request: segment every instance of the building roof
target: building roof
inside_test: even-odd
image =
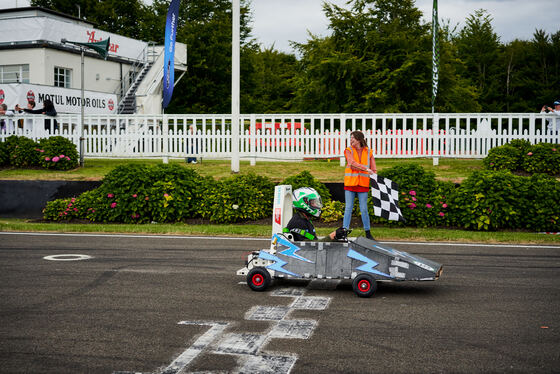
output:
[[[92,22],[90,22],[85,19],[76,17],[63,13],[53,10],[41,7],[34,6],[30,7],[22,7],[14,8],[0,9],[0,19],[15,18],[25,16],[25,17],[34,16],[39,16],[41,12],[54,18],[61,18],[79,23],[83,23],[89,26],[97,26]]]

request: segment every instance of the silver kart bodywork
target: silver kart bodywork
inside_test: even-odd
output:
[[[253,268],[265,269],[272,278],[280,278],[309,279],[315,278],[336,279],[353,279],[364,273],[374,281],[432,281],[438,279],[442,272],[442,265],[433,261],[395,249],[387,245],[362,237],[351,239],[346,242],[295,242],[282,234],[275,234],[272,238],[271,248],[251,253],[248,257],[245,267],[239,270],[236,274],[247,276]]]

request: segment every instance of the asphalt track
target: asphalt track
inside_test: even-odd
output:
[[[393,247],[441,262],[444,266],[443,276],[436,282],[382,283],[372,299],[357,298],[348,282],[319,280],[311,282],[281,282],[263,294],[251,291],[234,272],[242,267],[246,252],[266,247],[267,241],[246,239],[90,235],[32,234],[0,233],[0,373],[96,373],[139,372],[145,373],[180,372],[403,373],[560,373],[560,246],[487,246],[399,243]],[[73,259],[70,254],[91,258],[73,261],[55,261],[43,258],[54,255],[57,260]]]

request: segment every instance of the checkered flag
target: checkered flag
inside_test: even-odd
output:
[[[374,209],[374,215],[390,220],[406,222],[402,214],[398,204],[398,184],[389,179],[381,177],[376,174],[370,175],[371,181],[371,192],[373,197]]]

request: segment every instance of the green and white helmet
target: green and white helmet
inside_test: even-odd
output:
[[[295,209],[305,212],[305,213],[317,218],[321,215],[321,210],[323,206],[321,198],[319,194],[315,189],[308,187],[302,187],[293,191],[293,205]]]

